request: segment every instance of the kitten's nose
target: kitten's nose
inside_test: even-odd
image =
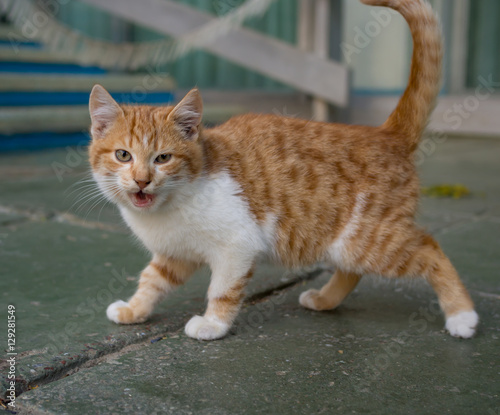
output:
[[[138,180],[134,180],[142,191],[144,189],[152,182],[150,181],[144,181]]]

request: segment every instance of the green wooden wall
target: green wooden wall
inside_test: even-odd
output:
[[[196,85],[202,88],[227,89],[247,89],[288,90],[288,87],[261,75],[208,53],[200,51],[196,51],[189,54],[174,63],[167,65],[167,70],[174,78],[180,88],[189,88]],[[119,19],[79,1],[74,0],[61,7],[58,16],[60,20],[74,28],[90,36],[100,39],[116,41],[142,41],[157,40],[165,37],[146,28],[124,22]],[[249,20],[245,26],[290,43],[294,44],[296,37],[296,0],[277,0],[269,9],[263,17]],[[242,4],[245,0],[175,0],[215,15],[222,15]]]
[[[467,86],[472,87],[478,86],[478,76],[488,77],[491,73],[495,81],[500,80],[500,0],[472,0],[471,4],[469,42],[469,48]]]
[[[227,89],[247,89],[288,90],[289,88],[277,82],[210,54],[201,51],[192,53],[174,63],[168,65],[166,69],[176,80],[180,88],[189,88],[196,85],[202,88]],[[500,6],[500,0],[472,0],[469,25],[469,44],[467,72],[467,87],[475,87],[479,76],[492,76],[496,80],[500,79]],[[95,38],[116,41],[144,41],[161,39],[162,35],[139,26],[130,24],[77,0],[73,0],[61,8],[58,17],[67,24]],[[293,44],[296,42],[297,0],[277,0],[263,17],[246,22],[245,26]],[[221,15],[242,4],[245,0],[174,0],[216,15]]]

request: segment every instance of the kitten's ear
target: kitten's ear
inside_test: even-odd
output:
[[[91,133],[93,138],[96,139],[104,138],[105,134],[121,115],[123,117],[123,111],[120,107],[107,91],[100,85],[96,84],[93,88],[90,95],[89,106],[90,114],[92,123],[91,128]]]
[[[179,102],[169,114],[167,119],[172,121],[180,127],[187,139],[196,140],[199,134],[199,129],[202,117],[203,105],[201,95],[198,89],[194,88]]]

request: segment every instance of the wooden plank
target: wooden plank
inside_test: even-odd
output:
[[[22,134],[40,132],[53,132],[62,133],[84,131],[88,130],[90,123],[90,118],[87,104],[82,106],[77,105],[73,106],[47,106],[25,107],[2,107],[0,113],[0,134]],[[245,106],[237,105],[206,104],[204,108],[203,121],[206,123],[215,124],[224,122],[233,116],[247,112]]]
[[[176,87],[175,83],[167,74],[162,74],[148,73],[133,75],[82,75],[48,74],[32,74],[4,73],[0,73],[0,92],[47,91],[54,92],[58,91],[89,92],[95,84],[101,84],[111,92],[123,92],[132,90],[135,88],[142,90],[153,92],[170,92]]]
[[[64,107],[49,106],[41,107],[3,108],[0,112],[0,134],[14,134],[49,131],[54,132],[73,132],[87,130],[90,124],[90,118],[87,106],[62,106]]]
[[[16,39],[21,38],[24,38],[23,37],[20,31],[12,25],[4,23],[0,23],[0,39],[10,41],[12,37],[16,36],[15,40]],[[27,41],[31,41],[31,39],[27,39]]]
[[[338,63],[317,57],[312,53],[304,53],[285,43],[244,28],[238,28],[210,43],[203,46],[206,50],[224,58],[287,84],[299,90],[324,99],[332,103],[343,107],[347,105],[348,93],[348,71],[344,66]],[[136,0],[84,0],[85,2],[108,11],[121,17],[168,35],[179,37],[194,31],[213,20],[210,14],[203,13],[181,4],[163,0],[144,0],[140,2]]]
[[[24,62],[45,63],[68,64],[75,64],[75,59],[72,59],[66,55],[42,49],[26,48],[15,50],[8,46],[6,47],[0,47],[0,62]]]

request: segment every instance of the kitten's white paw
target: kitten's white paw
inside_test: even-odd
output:
[[[121,322],[119,318],[121,313],[120,314],[120,309],[123,308],[128,308],[129,304],[128,303],[121,300],[119,300],[109,305],[106,311],[106,314],[109,320],[114,322],[118,324],[122,323]]]
[[[108,319],[118,324],[131,324],[144,322],[147,318],[145,317],[134,316],[134,312],[128,303],[121,300],[118,300],[108,306],[106,313]]]
[[[468,311],[466,312],[461,312],[450,317],[446,321],[445,327],[453,337],[470,338],[475,334],[475,330],[479,320],[478,314],[474,311]]]
[[[226,335],[229,329],[229,325],[227,324],[200,316],[193,316],[190,320],[185,327],[185,332],[189,337],[194,338],[200,340],[211,340],[218,339]]]
[[[319,295],[319,291],[315,289],[310,289],[302,293],[299,297],[299,303],[304,307],[312,310],[319,311],[318,307],[316,305],[315,300],[318,296]]]

